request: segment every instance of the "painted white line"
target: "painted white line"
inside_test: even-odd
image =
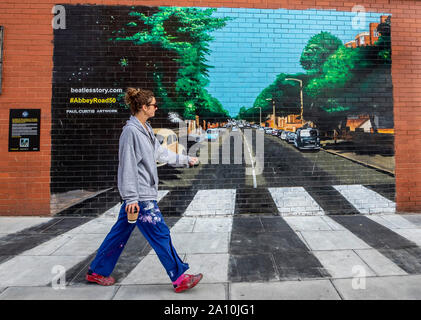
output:
[[[385,198],[376,192],[371,190],[367,188],[362,185],[337,185],[333,187],[341,193],[360,213],[365,214],[395,213],[396,206],[395,202],[389,200]]]
[[[256,178],[255,165],[254,167],[255,160],[252,155],[251,150],[250,150],[248,142],[243,133],[242,134],[243,138],[245,142],[249,154],[252,167],[253,179],[253,187],[256,188],[257,188],[257,182]]]
[[[324,211],[310,195],[306,191],[303,187],[284,187],[280,188],[268,188],[277,207],[279,212],[281,216],[290,215],[323,215],[326,213]]]
[[[210,189],[208,190],[199,190],[194,197],[192,201],[187,208],[183,216],[206,216],[229,215],[234,215],[235,205],[236,189]]]

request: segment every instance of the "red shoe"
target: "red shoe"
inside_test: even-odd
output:
[[[103,286],[109,286],[114,284],[115,283],[115,279],[113,277],[109,276],[110,277],[105,277],[101,275],[94,273],[90,273],[92,274],[87,273],[85,278],[87,281],[96,283]]]
[[[203,277],[203,274],[200,273],[196,275],[185,274],[184,278],[180,284],[181,285],[176,286],[174,289],[176,293],[180,293],[181,292],[192,288],[196,286]]]

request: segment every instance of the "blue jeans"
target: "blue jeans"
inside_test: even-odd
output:
[[[120,210],[118,219],[108,234],[99,248],[95,258],[90,265],[92,272],[105,276],[109,276],[112,272],[132,232],[136,225],[154,250],[167,272],[171,280],[174,281],[186,271],[189,267],[188,263],[183,263],[172,244],[170,233],[169,229],[165,223],[162,215],[155,200],[147,200],[138,202],[140,210],[136,224],[130,224],[127,220],[127,214],[125,211],[126,204],[124,202]]]

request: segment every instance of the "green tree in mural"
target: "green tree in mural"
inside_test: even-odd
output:
[[[342,41],[335,36],[328,32],[321,32],[314,36],[309,40],[302,53],[300,59],[300,63],[305,70],[307,70],[307,74],[318,74],[323,72],[322,67],[326,60],[342,45]]]
[[[277,76],[275,81],[261,92],[256,99],[252,107],[248,109],[244,107],[241,108],[239,114],[240,119],[258,122],[260,117],[260,109],[262,116],[262,122],[270,115],[273,114],[273,100],[275,105],[275,112],[276,116],[284,117],[290,114],[300,114],[301,109],[300,92],[298,83],[287,80],[284,79],[290,77],[301,79],[303,84],[307,83],[309,76],[305,74],[298,74],[290,75],[283,73]]]
[[[137,19],[137,22],[131,22],[130,26],[139,28],[131,35],[121,31],[114,41],[129,41],[138,46],[149,46],[163,53],[167,52],[174,55],[170,72],[166,70],[158,55],[152,53],[149,62],[153,67],[153,78],[155,83],[157,95],[163,99],[163,109],[178,111],[187,119],[194,119],[195,115],[200,115],[205,121],[218,117],[222,119],[228,117],[228,113],[216,99],[210,96],[205,88],[208,83],[208,72],[210,67],[207,63],[206,57],[209,53],[209,42],[213,39],[209,33],[223,27],[229,18],[216,18],[211,15],[216,9],[181,8],[176,7],[161,7],[159,11],[151,15],[134,11],[129,14],[132,18]],[[176,80],[171,83],[165,83],[161,80],[166,77],[166,72],[176,73]]]
[[[308,74],[298,74],[294,75],[280,74],[274,82],[263,90],[255,100],[254,107],[262,107],[262,118],[272,113],[271,98],[275,101],[276,115],[297,114],[300,106],[300,102],[297,95],[298,82],[284,80],[288,77],[297,78],[303,80],[304,119],[313,121],[320,128],[325,131],[343,128],[348,115],[369,114],[374,129],[374,115],[392,110],[390,99],[385,96],[385,91],[391,87],[390,70],[391,57],[390,36],[390,17],[383,23],[379,24],[378,29],[380,36],[374,45],[352,48],[345,47],[339,39],[327,32],[322,32],[312,37],[304,49],[300,59],[301,64]],[[255,119],[260,109],[251,109],[241,110],[239,117],[247,117]]]
[[[341,46],[331,55],[327,59],[321,67],[321,72],[319,76],[312,79],[305,88],[305,93],[310,97],[310,102],[320,112],[315,112],[311,119],[326,130],[344,128],[348,115],[369,114],[372,127],[376,130],[374,115],[392,110],[392,107],[384,97],[384,88],[391,86],[390,71],[390,17],[377,27],[380,34],[379,40],[373,45],[351,48]],[[377,91],[380,95],[374,95]]]

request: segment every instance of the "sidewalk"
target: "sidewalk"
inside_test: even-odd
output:
[[[335,144],[332,144],[333,140],[331,141],[324,141],[324,144],[322,146],[322,150],[329,153],[339,156],[358,163],[392,175],[396,174],[395,173],[395,156],[386,156],[379,154],[360,154],[356,152],[353,152],[344,147],[341,151],[339,144],[344,141],[338,140],[338,145],[335,151]]]
[[[30,299],[35,300],[65,299],[74,300],[143,300],[147,299],[178,300],[278,300],[289,299],[310,300],[373,299],[421,299],[421,216],[388,214],[341,216],[261,216],[257,217],[237,216],[190,216],[165,218],[171,230],[173,242],[183,260],[190,263],[190,273],[203,272],[204,278],[196,288],[180,294],[175,294],[163,267],[138,230],[134,230],[115,270],[116,286],[106,287],[86,283],[83,278],[89,264],[101,242],[115,221],[119,204],[97,218],[0,217],[0,300]],[[61,265],[66,271],[65,285],[63,289],[59,289],[62,282],[58,281]],[[4,250],[9,244],[15,244],[14,249]],[[361,230],[361,224],[369,228]],[[18,246],[29,248],[22,251]]]

